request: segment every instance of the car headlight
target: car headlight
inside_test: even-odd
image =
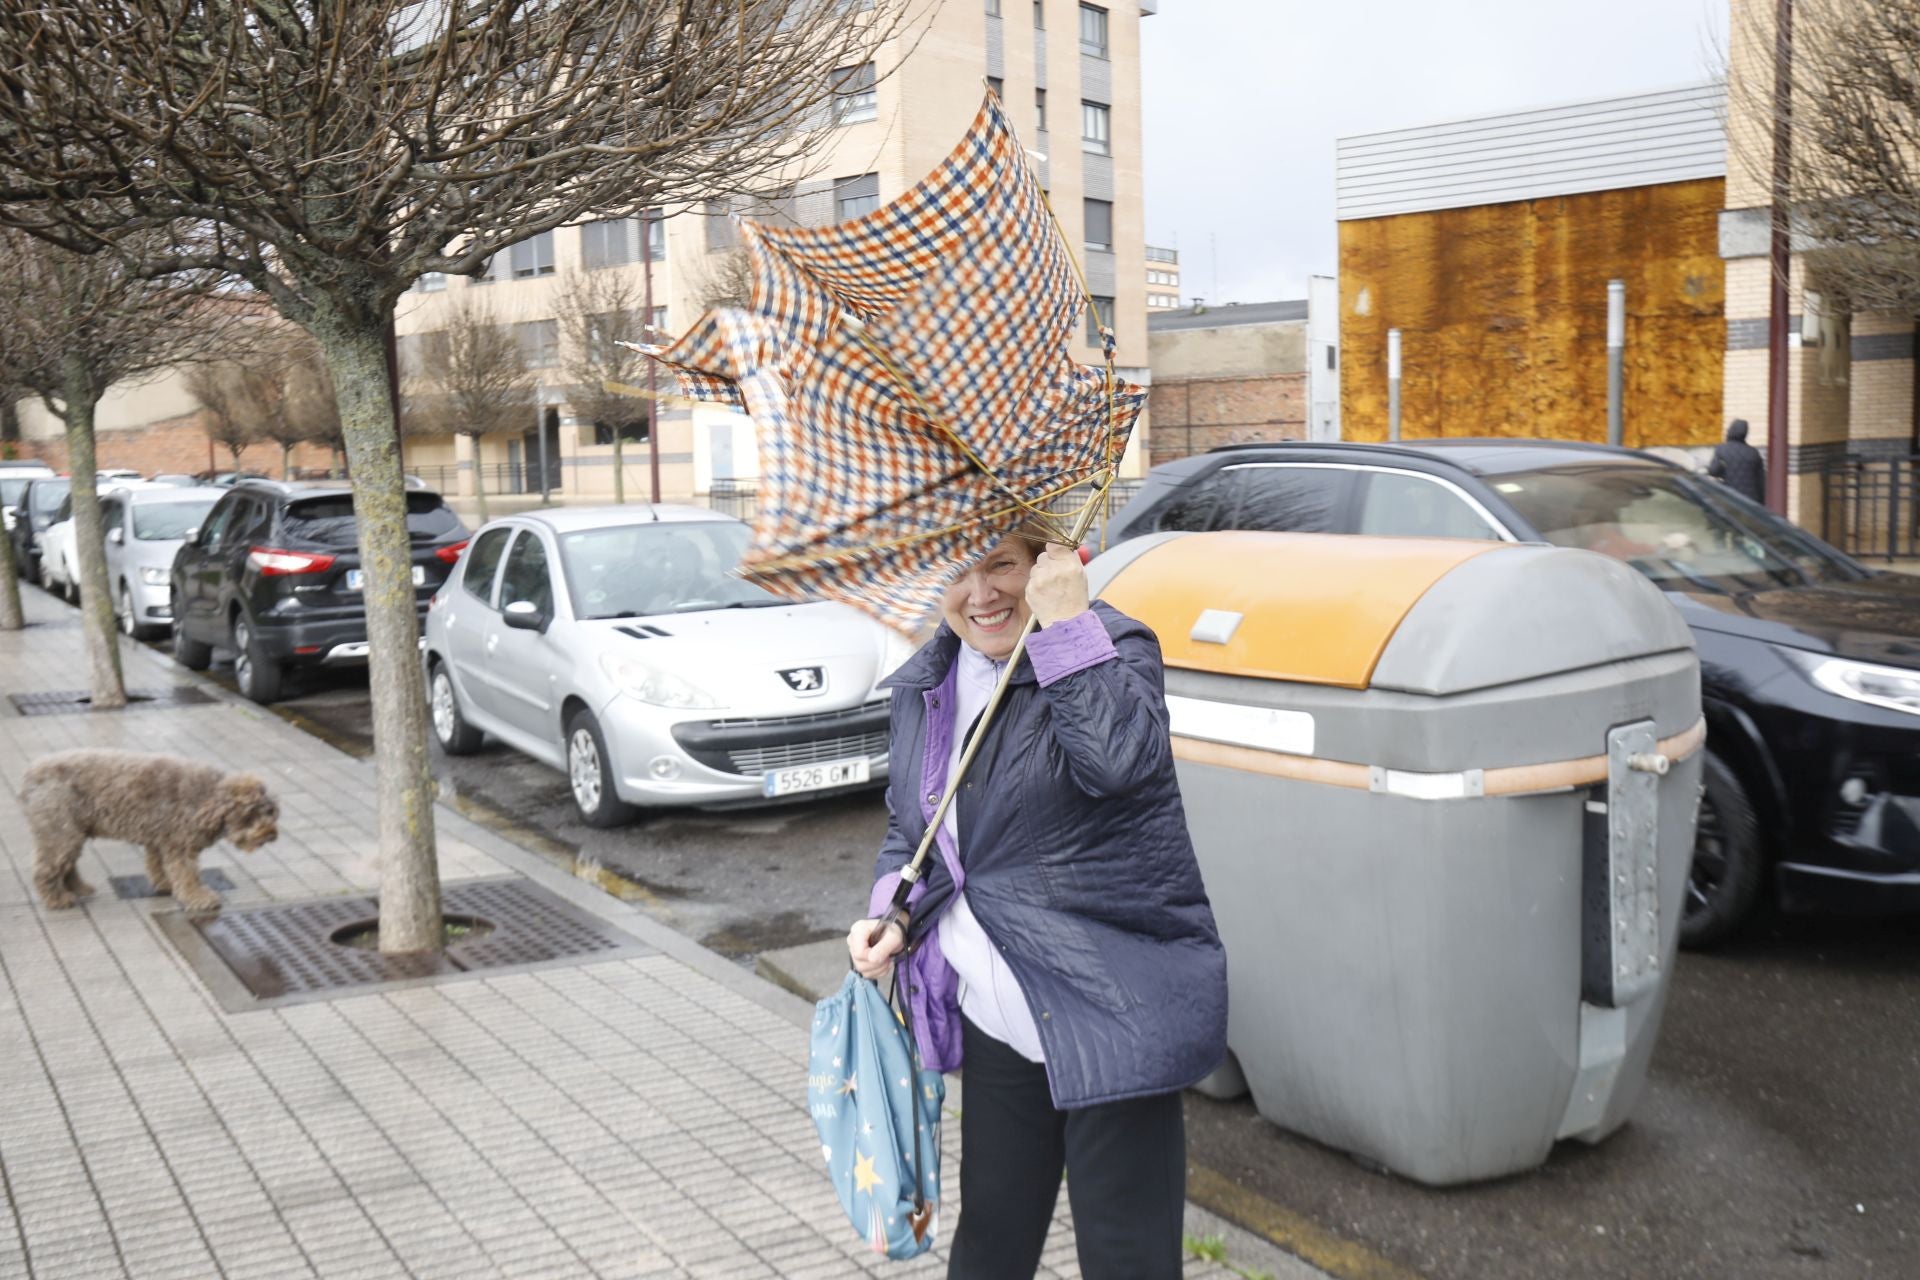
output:
[[[714,708],[720,705],[709,693],[681,677],[630,657],[602,654],[599,660],[602,670],[621,692],[642,702],[659,706],[692,709]]]
[[[881,651],[875,683],[877,684],[890,676],[916,652],[916,647],[911,641],[891,627],[877,623],[882,634]]]
[[[169,581],[169,571],[162,567],[143,567],[140,571],[140,579],[143,584],[151,586],[166,586]]]
[[[1817,687],[1855,701],[1920,716],[1920,670],[1884,666],[1780,647],[1779,652]]]

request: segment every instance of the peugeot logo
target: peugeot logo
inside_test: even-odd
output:
[[[803,696],[817,695],[824,692],[825,688],[824,668],[820,666],[807,666],[781,670],[778,673],[796,695]]]

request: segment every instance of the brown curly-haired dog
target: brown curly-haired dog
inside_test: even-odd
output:
[[[169,893],[188,910],[215,910],[222,904],[218,894],[201,883],[198,866],[199,853],[223,837],[247,853],[277,838],[278,806],[260,779],[169,756],[104,749],[74,749],[43,756],[27,769],[21,796],[35,841],[34,885],[49,909],[65,909],[93,890],[74,869],[88,837],[126,840],[145,847],[148,877],[156,893]]]

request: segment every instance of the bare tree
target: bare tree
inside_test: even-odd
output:
[[[509,0],[488,4],[378,0],[349,4],[267,3],[263,0],[0,0],[0,220],[87,252],[148,227],[189,226],[174,254],[147,260],[150,270],[203,266],[243,277],[322,344],[338,396],[365,567],[382,871],[380,947],[387,952],[436,949],[443,943],[415,596],[410,579],[403,478],[384,338],[398,298],[424,272],[471,274],[508,246],[559,226],[771,184],[832,135],[819,127],[846,68],[862,66],[899,29],[911,0]]]
[[[650,437],[656,420],[655,408],[617,387],[635,387],[645,379],[650,359],[624,344],[659,342],[646,309],[642,279],[634,273],[614,268],[572,273],[562,280],[554,298],[560,332],[561,366],[570,385],[569,398],[575,412],[612,436],[615,503],[625,503],[624,442],[640,428]]]
[[[753,274],[751,263],[744,251],[736,249],[710,254],[695,275],[695,292],[704,309],[749,306]]]
[[[1740,116],[1767,127],[1732,130],[1735,157],[1757,175],[1771,172],[1775,123],[1784,123],[1791,156],[1787,193],[1795,239],[1812,245],[1804,254],[1809,286],[1840,311],[1885,311],[1920,316],[1920,0],[1795,0],[1788,85],[1790,105],[1780,121],[1773,85],[1774,18],[1771,5],[1749,5],[1733,42],[1756,55],[1737,64],[1729,87]]]
[[[192,366],[185,372],[185,386],[203,408],[204,430],[211,441],[229,451],[233,471],[241,471],[244,449],[264,438],[261,426],[277,393],[270,370],[223,359]]]
[[[413,336],[419,345],[418,374],[405,378],[406,412],[416,431],[467,436],[473,441],[475,492],[480,521],[489,519],[480,441],[487,435],[523,428],[529,416],[535,377],[513,332],[498,320],[489,301],[472,296],[479,291],[463,290],[447,309],[445,327]]]
[[[267,434],[282,446],[282,475],[291,479],[291,450],[303,443],[331,446],[341,438],[341,422],[336,396],[322,352],[309,336],[302,333],[291,339],[291,348],[281,367],[282,391],[279,413],[266,425]]]
[[[231,326],[231,305],[204,295],[209,283],[202,278],[156,283],[131,274],[125,259],[114,253],[79,254],[13,231],[0,231],[0,330],[7,332],[5,381],[28,387],[65,426],[90,692],[94,708],[124,707],[126,698],[104,552],[96,479],[94,419],[97,403],[113,384],[137,380],[200,354],[225,340]]]

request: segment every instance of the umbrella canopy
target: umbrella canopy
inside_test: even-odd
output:
[[[1036,524],[1066,541],[1068,521],[1041,516],[1077,486],[1112,475],[1145,399],[1145,389],[1113,376],[1113,332],[1101,326],[1105,368],[1077,363],[1070,353],[1088,292],[997,98],[989,93],[966,137],[932,174],[898,199],[861,218],[825,229],[741,225],[752,281],[750,306],[709,312],[686,336],[657,354],[678,377],[682,395],[742,407],[757,424],[761,477],[755,536],[742,570],[779,595],[847,601],[906,631],[924,624],[950,578],[1013,528]]]

